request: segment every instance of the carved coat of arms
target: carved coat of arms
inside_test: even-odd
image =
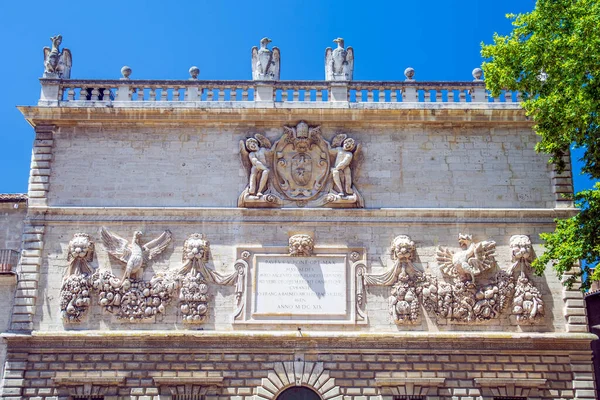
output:
[[[240,152],[242,161],[248,172],[248,185],[239,197],[238,207],[326,206],[331,207],[364,207],[362,198],[353,185],[351,167],[359,148],[353,139],[344,134],[336,135],[330,144],[322,137],[320,126],[310,126],[302,120],[295,126],[284,126],[284,134],[273,144],[265,137],[259,134],[240,142]]]

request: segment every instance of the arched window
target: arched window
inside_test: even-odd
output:
[[[314,391],[308,388],[300,386],[295,386],[287,389],[280,393],[276,400],[321,400],[320,396]]]

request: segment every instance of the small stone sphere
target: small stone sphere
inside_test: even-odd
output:
[[[132,72],[132,69],[128,66],[123,66],[121,69],[121,73],[124,79],[128,79]]]
[[[198,78],[200,71],[198,67],[194,66],[193,66],[189,69],[189,73],[191,77],[191,79],[195,79],[194,80]]]
[[[409,67],[405,69],[404,73],[405,77],[409,80],[412,80],[415,74],[415,70],[411,67]]]
[[[481,68],[476,68],[472,71],[472,75],[475,80],[481,80],[482,76],[483,76],[483,72]]]

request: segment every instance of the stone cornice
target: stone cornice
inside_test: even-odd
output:
[[[155,102],[127,102],[127,107],[119,107],[117,103],[99,105],[94,107],[68,106],[55,107],[23,106],[17,107],[32,126],[43,124],[53,124],[57,126],[97,126],[100,122],[103,127],[122,127],[128,125],[155,125],[179,127],[188,125],[201,126],[236,124],[280,127],[282,123],[295,122],[301,119],[308,120],[312,123],[346,125],[350,124],[355,128],[380,124],[385,125],[422,124],[442,126],[464,125],[473,126],[494,126],[503,125],[531,127],[532,123],[518,103],[327,103],[302,102],[277,103],[272,107],[268,108],[252,102],[245,103],[217,102],[212,103],[182,102],[171,102],[167,105],[162,105]]]
[[[420,352],[424,350],[457,349],[472,350],[481,353],[493,353],[499,350],[520,352],[525,351],[544,351],[555,352],[560,350],[581,351],[588,354],[590,341],[597,339],[596,335],[588,333],[520,333],[473,331],[439,332],[385,332],[303,331],[75,331],[49,332],[34,331],[31,335],[5,333],[0,336],[10,342],[12,347],[35,348],[40,349],[49,348],[92,349],[100,351],[114,352],[117,347],[132,352],[142,352],[149,346],[155,348],[165,348],[172,352],[187,352],[191,348],[205,347],[220,352],[226,349],[233,352],[246,351],[250,348],[260,352],[272,349],[291,351],[301,348],[320,350],[325,349],[344,351],[348,349],[376,351],[387,351],[391,349],[407,352]]]
[[[36,222],[56,222],[60,223],[79,222],[92,222],[113,223],[146,221],[151,222],[171,222],[175,223],[208,222],[222,223],[233,222],[260,223],[278,223],[288,221],[309,223],[314,222],[368,224],[379,223],[405,223],[426,224],[463,223],[521,223],[554,224],[555,218],[567,218],[576,214],[579,210],[575,208],[537,209],[512,209],[474,208],[469,209],[449,208],[393,208],[371,209],[350,209],[346,210],[307,208],[260,209],[193,207],[29,207],[28,220]]]

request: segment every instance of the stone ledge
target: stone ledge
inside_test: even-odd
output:
[[[0,272],[0,285],[13,285],[17,283],[17,273],[12,271],[10,272]]]
[[[571,217],[579,212],[576,208],[531,209],[503,208],[472,208],[468,209],[450,208],[390,208],[368,209],[346,209],[341,212],[337,209],[323,208],[297,208],[263,209],[200,207],[99,207],[59,206],[45,207],[29,206],[29,217],[32,222],[51,221],[65,222],[72,221],[124,222],[145,220],[154,221],[195,222],[226,222],[233,221],[278,223],[282,221],[306,222],[319,221],[324,222],[373,223],[399,222],[414,223],[454,223],[458,221],[468,223],[522,223],[526,222],[533,223],[554,224],[554,219]]]
[[[524,387],[539,388],[546,386],[547,382],[547,379],[525,379],[503,378],[474,378],[475,383],[483,387],[495,387],[512,385],[520,387]]]
[[[160,385],[186,385],[188,384],[202,386],[223,386],[224,377],[153,377],[155,384]]]
[[[436,387],[440,387],[444,385],[446,378],[406,378],[375,378],[376,386],[380,387],[399,386],[403,386],[407,384],[411,384],[421,386]]]
[[[91,384],[97,386],[121,386],[125,383],[126,377],[85,377],[57,377],[53,378],[54,383],[58,386],[80,386],[86,384]]]

